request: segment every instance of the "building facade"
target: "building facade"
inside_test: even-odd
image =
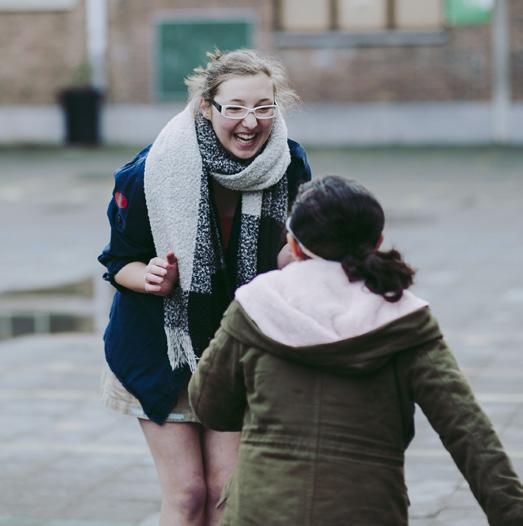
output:
[[[97,34],[88,28],[96,23],[105,25],[106,41],[103,45],[103,60],[94,66],[103,69],[105,100],[109,105],[152,106],[182,103],[185,97],[183,79],[194,67],[205,63],[205,50],[253,47],[278,57],[288,69],[292,84],[306,104],[336,104],[487,103],[493,96],[493,43],[491,17],[493,0],[231,0],[0,0],[0,109],[11,106],[54,105],[62,87],[88,82],[92,57],[90,51]],[[512,101],[523,100],[523,1],[506,0],[508,12],[507,35],[509,42],[510,64],[508,75]],[[98,20],[90,20],[89,2],[102,6],[105,15]]]

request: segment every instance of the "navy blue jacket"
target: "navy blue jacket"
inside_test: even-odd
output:
[[[111,228],[110,241],[97,259],[107,268],[104,278],[116,287],[107,328],[104,335],[106,359],[111,369],[126,389],[138,399],[148,417],[158,423],[162,423],[171,411],[177,400],[178,394],[186,385],[190,376],[189,368],[172,370],[167,355],[167,344],[163,324],[163,298],[155,295],[134,292],[117,284],[114,279],[115,274],[127,264],[134,261],[149,262],[156,254],[147,212],[144,190],[144,172],[145,162],[150,146],[137,153],[135,158],[116,172],[113,196],[107,212]],[[305,152],[299,144],[289,139],[291,162],[286,173],[288,179],[289,203],[293,202],[300,184],[311,179],[311,173]],[[220,320],[212,320],[213,332],[218,328]]]

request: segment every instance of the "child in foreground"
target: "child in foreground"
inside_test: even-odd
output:
[[[404,453],[414,434],[414,403],[419,405],[461,471],[492,526],[523,526],[523,489],[486,414],[479,407],[441,333],[427,303],[407,291],[415,274],[396,250],[379,251],[384,223],[383,209],[362,185],[331,175],[302,186],[287,224],[289,244],[296,261],[283,269],[263,274],[236,291],[236,295],[189,385],[191,405],[204,425],[216,430],[241,430],[239,460],[228,490],[223,525],[296,526],[403,526],[408,524],[408,500],[404,477]]]

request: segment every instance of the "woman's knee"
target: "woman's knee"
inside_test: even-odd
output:
[[[162,495],[163,504],[168,506],[179,514],[188,519],[193,519],[204,510],[207,498],[207,490],[204,478],[203,479],[193,480],[181,485],[174,491]]]

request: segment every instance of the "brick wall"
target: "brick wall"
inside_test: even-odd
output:
[[[281,49],[278,54],[287,66],[294,85],[305,101],[318,101],[322,100],[363,102],[368,101],[481,100],[490,97],[490,37],[488,26],[472,28],[461,28],[448,31],[448,43],[413,46],[396,46],[341,49]]]
[[[255,15],[257,22],[255,41],[258,48],[265,49],[269,46],[272,11],[270,2],[253,0],[218,1],[164,0],[108,0],[110,27],[108,57],[110,88],[109,98],[114,101],[123,102],[149,102],[153,100],[154,58],[154,24],[156,19],[180,17],[190,15],[209,17],[214,13],[218,15],[226,10],[230,14],[238,13],[238,10],[248,10]]]
[[[272,32],[274,14],[272,1],[238,0],[234,2],[212,1],[207,2],[152,0],[148,7],[144,1],[132,0],[109,0],[111,21],[110,58],[111,100],[125,102],[147,102],[154,99],[153,88],[154,18],[162,16],[176,16],[189,10],[206,16],[215,11],[247,8],[255,12],[258,21],[256,39],[258,47],[279,57],[287,67],[293,84],[306,103],[325,100],[343,102],[390,101],[409,101],[488,100],[490,96],[491,74],[491,35],[489,26],[454,27],[447,31],[447,43],[412,46],[393,46],[358,48],[282,48],[276,47]],[[510,0],[514,95],[523,99],[523,83],[519,81],[523,75],[523,1]],[[198,12],[197,4],[206,6]]]
[[[80,2],[79,7],[71,11],[38,13],[34,12],[18,13],[0,12],[0,48],[1,52],[0,71],[0,104],[43,104],[55,102],[57,90],[75,78],[85,59],[84,13],[83,2]]]
[[[359,102],[378,101],[475,101],[488,100],[491,95],[491,80],[492,74],[490,25],[451,28],[447,30],[448,41],[443,44],[411,46],[332,49],[274,49],[286,65],[295,87],[305,101],[313,102],[322,100]],[[514,100],[523,100],[523,0],[507,0],[510,29],[512,94]]]
[[[450,28],[447,43],[429,45],[355,48],[285,48],[276,46],[273,32],[274,0],[108,0],[109,38],[107,60],[109,88],[108,99],[115,102],[136,103],[154,102],[153,87],[154,63],[154,20],[167,16],[182,16],[189,13],[210,16],[226,9],[229,14],[248,9],[256,18],[255,43],[258,48],[275,54],[287,65],[292,83],[305,102],[324,101],[354,102],[367,101],[414,101],[487,100],[490,96],[491,72],[491,38],[489,26]],[[85,59],[85,14],[82,0],[75,10],[63,12],[31,13],[0,13],[0,104],[44,104],[53,102],[60,87],[70,82]],[[512,81],[514,99],[523,100],[523,0],[510,0]]]

